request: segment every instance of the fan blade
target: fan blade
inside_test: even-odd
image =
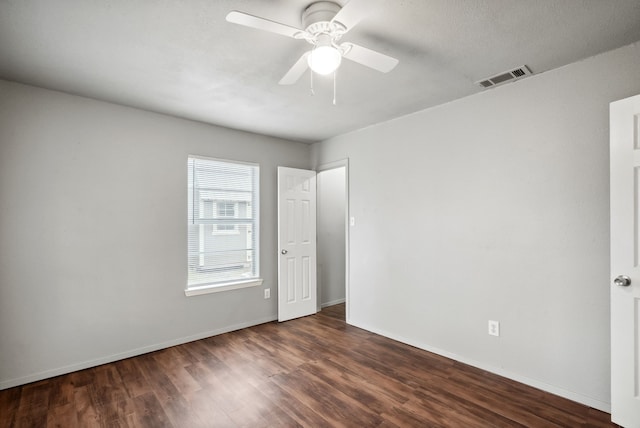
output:
[[[274,33],[293,38],[303,38],[305,31],[283,24],[263,18],[258,17],[242,12],[236,11],[232,11],[226,15],[226,20],[229,22],[249,27]]]
[[[345,58],[381,72],[386,73],[392,70],[399,62],[397,59],[352,43],[343,43],[340,48],[344,50],[343,57]]]
[[[291,85],[297,82],[302,75],[304,74],[308,67],[308,63],[307,59],[311,52],[309,51],[304,53],[292,67],[288,71],[285,75],[279,82],[280,85]]]
[[[338,22],[346,27],[347,31],[348,31],[352,28],[371,12],[383,4],[386,0],[350,0],[335,16],[330,22]]]

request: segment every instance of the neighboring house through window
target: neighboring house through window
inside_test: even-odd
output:
[[[233,219],[237,218],[237,208],[240,202],[228,201],[215,201],[217,214],[216,217],[219,219]],[[219,232],[222,233],[231,233],[238,232],[237,225],[233,224],[218,224],[215,229],[213,233]]]
[[[188,278],[187,291],[188,295],[253,285],[257,285],[263,281],[259,278],[258,253],[259,223],[258,219],[259,183],[259,165],[253,164],[191,156],[188,160]]]

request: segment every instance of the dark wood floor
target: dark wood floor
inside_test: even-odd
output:
[[[269,323],[30,384],[0,392],[0,427],[278,427],[282,426],[425,427],[555,427],[611,427],[608,414],[430,353],[379,336],[348,325],[344,321],[344,305],[335,305],[316,315],[284,323]]]

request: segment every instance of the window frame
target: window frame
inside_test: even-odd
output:
[[[193,192],[187,196],[187,212],[188,216],[187,229],[187,278],[185,292],[185,296],[192,296],[244,288],[262,285],[263,280],[260,276],[260,268],[259,264],[260,254],[260,214],[260,165],[257,163],[209,157],[197,155],[187,155],[187,174],[194,160],[192,176],[188,176],[187,185],[187,192]],[[246,261],[251,263],[251,268],[255,275],[249,278],[235,278],[220,281],[189,284],[189,259],[193,257],[194,253],[191,247],[193,243],[190,239],[191,230],[190,226],[197,224],[205,226],[211,219],[196,217],[195,206],[206,200],[199,197],[200,201],[196,201],[195,170],[195,164],[197,160],[225,163],[232,165],[243,165],[255,168],[252,179],[251,198],[247,202],[247,206],[252,207],[252,216],[240,219],[250,226],[250,231],[253,235],[254,243],[253,248],[247,248],[247,252],[252,251],[255,257],[247,257]],[[228,219],[239,218],[239,201],[217,199],[212,201],[215,205],[211,216],[217,218],[219,213],[217,202],[234,203],[234,217],[223,217]],[[212,235],[240,235],[237,225],[233,230],[217,230],[215,223],[212,228]],[[197,256],[199,265],[201,266],[201,243],[197,241],[198,247]],[[196,233],[200,236],[200,229]],[[198,205],[198,210],[202,209]],[[251,218],[251,222],[246,221]]]

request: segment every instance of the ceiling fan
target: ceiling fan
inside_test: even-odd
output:
[[[350,42],[338,43],[344,34],[350,30],[367,14],[384,0],[351,0],[343,7],[333,1],[318,1],[309,5],[302,13],[302,29],[294,27],[238,11],[232,11],[226,17],[227,21],[233,23],[278,34],[296,39],[305,40],[313,46],[311,50],[305,52],[289,70],[278,83],[282,85],[290,85],[295,83],[305,72],[309,68],[315,72],[324,75],[332,73],[340,66],[342,57],[384,73],[391,71],[398,63],[397,59]]]

